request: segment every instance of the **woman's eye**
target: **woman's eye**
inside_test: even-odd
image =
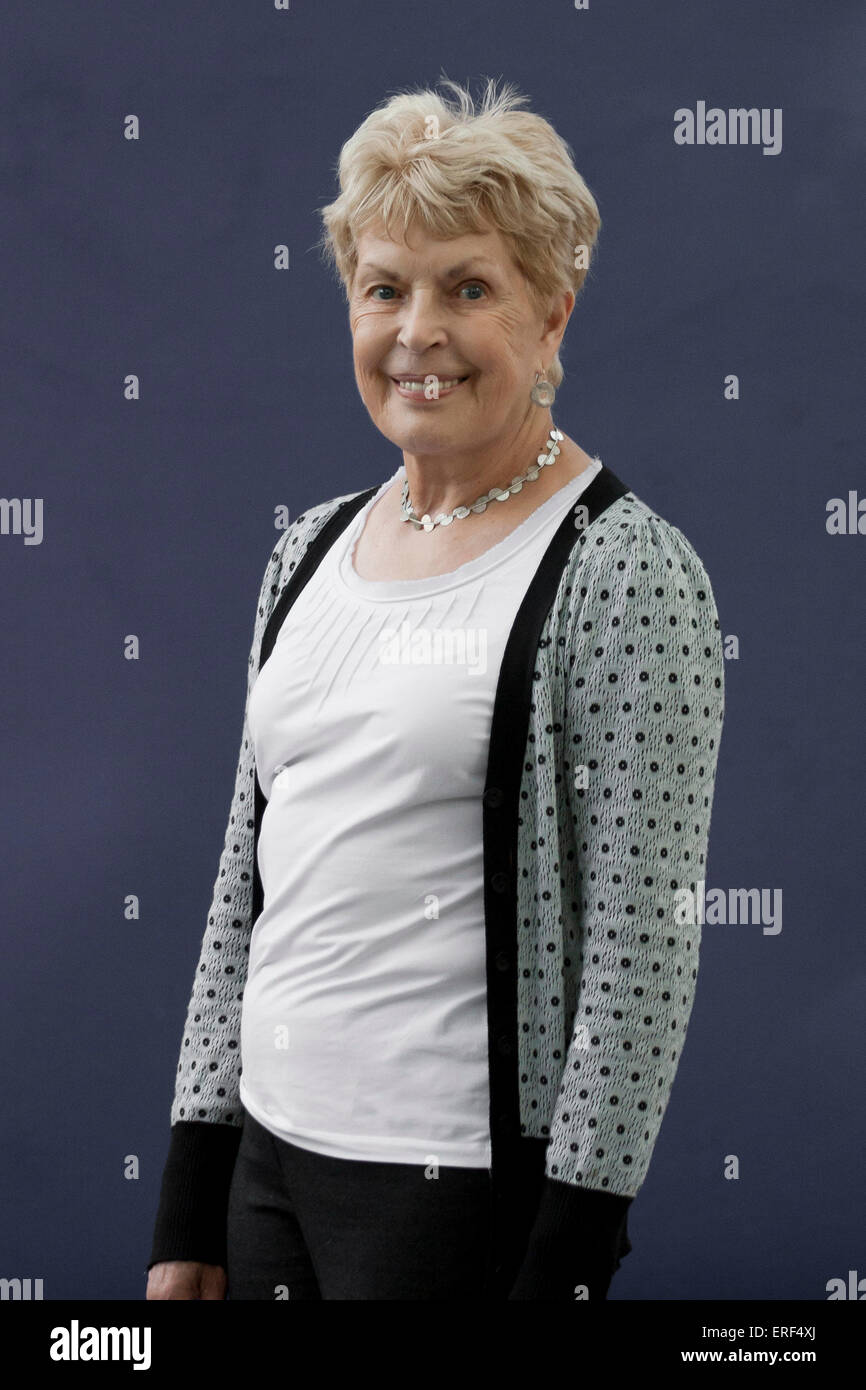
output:
[[[381,302],[391,302],[387,297],[389,294],[393,296],[395,291],[393,286],[385,285],[375,285],[369,292],[371,296],[375,297],[379,291],[384,291],[387,296],[379,301]],[[486,287],[479,282],[472,282],[459,287],[460,294],[465,290],[474,291],[480,291],[482,295],[486,293]],[[478,294],[473,294],[470,299],[474,300],[480,297]]]

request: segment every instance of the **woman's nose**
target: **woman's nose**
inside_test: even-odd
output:
[[[431,295],[417,293],[401,308],[398,340],[407,350],[420,355],[432,344],[445,341],[446,333],[437,300]]]

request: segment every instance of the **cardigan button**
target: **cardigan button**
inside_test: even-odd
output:
[[[491,885],[494,891],[501,893],[507,889],[508,883],[508,875],[501,871],[494,874],[491,879]]]
[[[504,972],[508,970],[511,962],[509,955],[505,952],[498,952],[495,958],[495,963],[496,967],[499,971]]]
[[[497,808],[503,803],[503,793],[501,789],[497,787],[488,787],[483,795],[483,804],[491,808]]]

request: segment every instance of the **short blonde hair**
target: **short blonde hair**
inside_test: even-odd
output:
[[[371,222],[381,223],[393,239],[404,239],[415,219],[434,236],[444,238],[496,229],[505,237],[538,310],[545,313],[553,295],[572,290],[577,297],[587,275],[601,223],[597,202],[574,165],[571,148],[544,117],[516,109],[529,101],[509,83],[498,95],[493,79],[488,79],[480,107],[476,110],[468,90],[444,77],[437,85],[452,89],[453,103],[429,89],[398,93],[368,116],[341,149],[337,167],[340,189],[338,199],[319,210],[326,229],[320,247],[340,278],[348,299],[358,262],[356,239]],[[547,370],[547,378],[558,387],[564,374],[558,351]]]

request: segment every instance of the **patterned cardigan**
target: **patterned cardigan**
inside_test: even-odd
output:
[[[679,1062],[694,999],[701,931],[699,910],[724,709],[724,672],[719,619],[707,574],[691,543],[603,466],[551,540],[518,613],[504,651],[494,705],[483,813],[493,1195],[491,1232],[502,1296],[547,1297],[545,1270],[561,1270],[565,1285],[611,1273],[630,1248],[625,1213],[645,1178]],[[241,1011],[251,931],[263,903],[256,851],[263,806],[245,710],[237,773],[225,839],[183,1033],[171,1115],[171,1134],[149,1267],[160,1260],[191,1259],[226,1265],[225,1220],[229,1186],[244,1117],[239,1097]],[[297,518],[273,548],[261,585],[248,666],[247,699],[291,603],[337,536],[376,489],[324,501]],[[536,1216],[529,1232],[511,1219],[529,1190]]]

